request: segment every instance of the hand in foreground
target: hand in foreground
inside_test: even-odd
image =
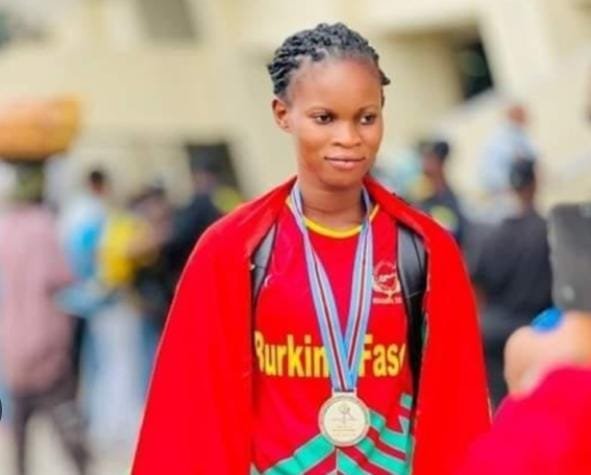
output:
[[[591,313],[572,311],[562,314],[555,310],[545,312],[535,319],[531,326],[521,327],[512,334],[508,340],[505,349],[505,377],[511,395],[521,395],[530,392],[552,370],[562,366],[591,366]]]

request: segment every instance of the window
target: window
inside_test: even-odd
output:
[[[188,143],[185,147],[189,156],[189,161],[191,168],[195,170],[202,169],[214,174],[221,183],[228,186],[237,187],[237,177],[232,162],[229,148],[227,143],[223,142],[218,143],[204,144],[200,144]]]
[[[474,40],[456,43],[454,50],[464,99],[469,99],[493,87],[493,81],[485,49],[482,43],[479,39],[472,39]]]
[[[186,0],[137,0],[141,23],[148,38],[160,41],[192,41],[196,39],[196,31],[190,7]]]
[[[14,41],[20,40],[21,41],[37,41],[45,39],[46,34],[45,30],[46,26],[39,21],[35,22],[28,18],[21,12],[16,9],[7,8],[0,8],[0,48]]]
[[[9,16],[5,11],[0,11],[0,47],[4,45],[10,41],[12,35]]]

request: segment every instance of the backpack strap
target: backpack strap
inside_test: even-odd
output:
[[[423,329],[424,323],[423,300],[427,285],[427,257],[423,242],[416,232],[403,225],[399,224],[398,229],[398,260],[399,274],[406,312],[408,320],[408,337],[407,346],[409,353],[415,398],[418,394],[423,346]]]
[[[255,308],[262,285],[267,272],[277,229],[277,225],[273,224],[261,241],[253,254],[251,265],[252,302],[253,304],[253,308]]]

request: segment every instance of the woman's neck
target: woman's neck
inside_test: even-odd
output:
[[[299,184],[302,195],[303,210],[305,217],[317,223],[330,228],[339,230],[346,229],[359,225],[362,221],[365,213],[361,198],[361,186],[353,188],[340,190],[332,190],[308,185],[301,182]]]

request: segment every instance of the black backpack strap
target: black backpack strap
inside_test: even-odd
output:
[[[252,298],[253,308],[255,307],[261,287],[265,278],[270,261],[271,254],[275,238],[277,227],[275,223],[267,232],[254,252],[252,257],[251,266],[251,270]]]
[[[398,226],[398,260],[399,274],[406,312],[408,317],[408,338],[407,349],[409,353],[415,398],[418,396],[418,392],[423,346],[423,329],[424,323],[423,300],[427,285],[427,256],[423,242],[416,232],[403,225]]]

